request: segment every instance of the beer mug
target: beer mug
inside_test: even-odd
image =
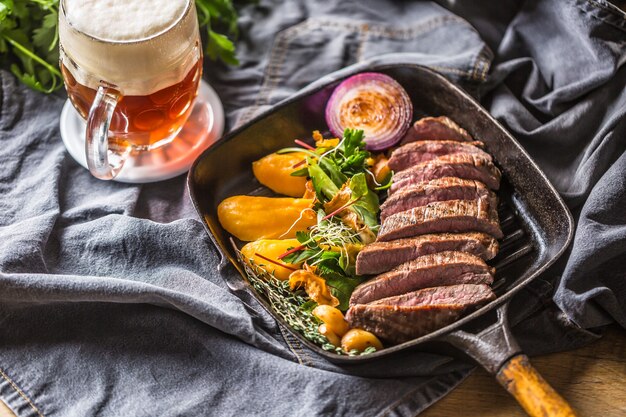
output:
[[[102,179],[112,179],[118,174],[128,156],[141,152],[147,152],[171,142],[182,128],[192,111],[202,73],[202,52],[194,0],[111,0],[106,2],[99,0],[62,0],[59,15],[60,64],[69,99],[74,107],[86,122],[85,149],[88,168],[95,177]]]

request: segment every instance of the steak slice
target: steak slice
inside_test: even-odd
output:
[[[438,117],[426,117],[419,120],[409,129],[405,136],[401,141],[402,144],[423,140],[441,140],[466,141],[472,141],[473,139],[467,131],[459,126],[449,118],[444,116]]]
[[[464,252],[448,251],[421,256],[411,261],[404,263],[393,269],[357,286],[350,297],[350,305],[369,303],[373,301],[414,291],[424,288],[460,284],[491,284],[493,280],[492,270],[481,258]]]
[[[396,173],[393,178],[393,183],[388,193],[392,194],[400,189],[405,187],[434,179],[446,177],[456,177],[464,179],[481,181],[491,189],[498,190],[502,173],[494,166],[491,160],[480,155],[461,153],[459,154],[445,155],[430,161],[420,163],[408,169]]]
[[[503,235],[498,221],[497,208],[484,199],[474,201],[464,200],[454,200],[439,202],[435,202],[391,215],[383,221],[378,233],[377,242],[385,241],[416,236],[425,234],[447,232],[459,233],[476,231],[490,234],[499,240]]]
[[[451,233],[429,234],[386,242],[375,242],[365,246],[358,254],[356,260],[356,275],[370,275],[382,273],[390,270],[395,267],[424,255],[447,251],[457,251],[466,252],[486,260],[494,258],[498,251],[498,244],[496,239],[485,233],[470,232],[457,234]]]
[[[466,200],[487,199],[493,207],[497,207],[497,198],[494,193],[487,188],[483,183],[473,180],[468,180],[452,177],[443,177],[413,185],[408,186],[400,189],[389,197],[381,206],[381,221],[394,214],[437,201],[458,200]]]
[[[456,321],[463,315],[496,298],[490,287],[486,285],[463,284],[451,286],[428,288],[394,297],[379,300],[370,304],[358,304],[350,307],[346,315],[346,319],[351,327],[362,328],[375,334],[379,337],[393,343],[401,343],[430,333]]]
[[[397,172],[410,168],[419,163],[428,161],[444,155],[462,153],[475,154],[480,155],[489,160],[492,159],[491,155],[481,149],[485,145],[480,141],[468,142],[463,142],[444,140],[432,140],[430,141],[418,141],[406,144],[394,150],[388,162],[390,168]]]

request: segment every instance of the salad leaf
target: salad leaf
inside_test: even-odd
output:
[[[349,186],[351,190],[353,199],[358,199],[364,196],[370,192],[367,183],[366,178],[364,173],[359,173],[355,175],[350,179]]]
[[[332,295],[336,297],[339,301],[338,309],[344,311],[348,309],[350,297],[356,286],[362,282],[362,279],[358,278],[351,278],[340,274],[332,273],[322,275],[330,289]]]
[[[308,168],[308,172],[313,184],[317,199],[321,202],[330,200],[339,192],[339,187],[332,180],[322,168],[320,165],[310,162]]]
[[[306,232],[300,232],[295,236],[303,247],[282,258],[284,262],[295,264],[303,263],[316,268],[316,274],[325,279],[332,293],[340,302],[339,308],[343,310],[347,309],[350,296],[355,287],[363,280],[356,275],[355,264],[356,254],[365,243],[374,240],[378,225],[379,198],[376,192],[370,189],[367,182],[367,159],[371,154],[365,150],[364,135],[362,130],[346,129],[343,137],[337,146],[331,149],[325,148],[304,151],[307,155],[306,174],[302,168],[295,175],[308,175],[311,179],[317,200],[318,214],[318,223]],[[302,152],[303,148],[284,148],[277,153]]]
[[[379,227],[377,216],[380,207],[378,195],[368,188],[366,180],[365,174],[361,173],[351,177],[350,186],[353,194],[353,198],[358,199],[353,205],[351,209],[355,210],[365,225],[373,231],[377,231]]]

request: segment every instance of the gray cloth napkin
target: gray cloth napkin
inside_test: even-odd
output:
[[[1,71],[0,82],[0,396],[19,416],[156,415],[415,415],[449,391],[468,374],[472,366],[440,355],[415,352],[361,367],[347,368],[329,364],[285,334],[251,297],[236,297],[215,272],[218,257],[189,202],[183,177],[148,185],[129,185],[95,180],[67,154],[59,138],[58,119],[64,98],[37,94],[19,85],[9,73]],[[485,4],[482,14],[452,2],[446,6],[470,20],[480,32],[458,16],[431,2],[357,1],[265,1],[244,8],[240,22],[242,37],[237,47],[242,66],[230,69],[207,61],[204,74],[222,97],[231,129],[323,75],[366,58],[392,53],[408,61],[432,66],[477,96],[514,132],[539,160],[581,218],[571,256],[515,298],[513,308],[517,334],[524,348],[535,353],[567,349],[595,338],[571,321],[593,328],[615,319],[624,323],[624,286],[620,281],[619,254],[624,253],[624,217],[612,204],[624,204],[624,163],[624,71],[623,25],[603,2],[530,2],[525,6],[512,3],[503,12]],[[581,63],[564,66],[558,58],[549,59],[535,46],[547,43],[556,45],[545,50],[553,56],[568,46],[567,60]],[[558,287],[557,300],[566,314],[551,305],[552,283]],[[576,278],[590,273],[605,280],[601,284]],[[546,20],[539,31],[532,25],[536,17]],[[570,26],[559,25],[561,12],[568,16]],[[577,184],[575,198],[569,201],[570,184]],[[569,73],[582,63],[586,64],[575,76]],[[600,223],[603,235],[594,235]]]

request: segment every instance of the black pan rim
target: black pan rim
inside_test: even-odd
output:
[[[574,220],[564,201],[540,168],[520,144],[485,108],[466,92],[439,73],[425,66],[412,63],[360,63],[326,76],[297,92],[290,97],[274,105],[224,136],[197,157],[187,175],[187,188],[194,207],[209,237],[220,256],[220,270],[231,263],[242,277],[244,283],[264,309],[302,343],[331,362],[349,364],[363,363],[414,348],[425,343],[435,341],[442,336],[450,333],[496,309],[509,301],[518,292],[558,260],[570,245],[574,234]],[[306,339],[274,313],[268,303],[260,297],[245,277],[245,273],[236,258],[232,257],[227,250],[221,247],[205,219],[198,203],[193,176],[197,166],[203,158],[261,120],[271,115],[292,103],[322,90],[330,85],[338,82],[344,78],[360,72],[392,69],[399,67],[408,67],[425,71],[440,79],[457,94],[474,104],[479,111],[495,126],[499,129],[535,169],[541,180],[548,188],[559,205],[560,211],[564,216],[567,235],[559,250],[553,255],[545,260],[532,274],[520,280],[517,284],[489,303],[449,325],[423,336],[367,355],[357,356],[340,355],[326,351]],[[339,72],[340,76],[332,77]]]

